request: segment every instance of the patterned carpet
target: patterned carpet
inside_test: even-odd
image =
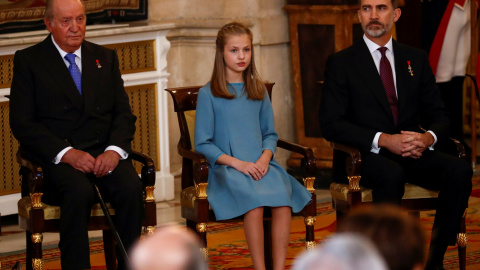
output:
[[[209,264],[209,269],[253,269],[241,223],[235,224],[229,224],[220,223],[209,225],[208,230]],[[467,270],[480,269],[480,216],[478,212],[480,211],[480,177],[474,180],[474,188],[470,201],[467,217],[467,231],[469,240],[467,250]],[[317,205],[318,214],[315,229],[316,242],[320,243],[329,235],[335,231],[336,224],[335,215],[330,202],[324,202]],[[290,269],[293,261],[296,256],[304,250],[305,227],[302,218],[297,217],[292,220],[292,227],[289,248],[287,258],[287,269]],[[103,254],[103,244],[101,240],[97,239],[92,239],[91,244],[91,253],[92,269],[106,269]],[[60,269],[58,248],[52,246],[45,246],[44,253],[45,262],[44,269]],[[10,269],[17,260],[25,262],[25,251],[12,254],[6,253],[0,254],[1,269]],[[445,269],[458,269],[458,258],[456,247],[449,247],[445,260]],[[428,212],[423,212],[421,216],[421,222],[429,238],[434,215],[433,211]]]

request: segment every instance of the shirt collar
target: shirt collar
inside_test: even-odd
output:
[[[364,40],[371,54],[372,54],[381,47],[382,46],[380,46],[369,39],[367,38],[365,34],[364,33],[363,38]],[[389,51],[393,53],[393,45],[392,38],[391,36],[389,40],[387,43],[384,47],[386,47]]]
[[[61,55],[63,59],[64,58],[66,54],[67,56],[67,52],[66,52],[60,48],[56,42],[55,41],[53,37],[53,35],[51,35],[51,38],[54,45],[57,49]],[[78,49],[74,52],[72,53],[74,54],[81,59],[81,45],[79,49]]]

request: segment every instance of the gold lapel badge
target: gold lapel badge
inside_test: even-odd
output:
[[[408,66],[408,70],[411,76],[414,76],[413,71],[411,66],[410,61],[407,61]]]
[[[100,65],[98,58],[96,61],[97,68],[99,68],[99,69],[103,67]]]

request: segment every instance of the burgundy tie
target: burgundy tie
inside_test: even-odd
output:
[[[380,76],[382,80],[385,90],[392,112],[394,119],[395,125],[397,125],[398,115],[398,102],[395,89],[392,70],[390,62],[386,56],[385,53],[387,49],[386,47],[381,47],[377,49],[381,52],[382,56],[380,63]]]

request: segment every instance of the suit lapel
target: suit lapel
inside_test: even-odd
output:
[[[368,90],[370,90],[378,100],[382,107],[392,120],[391,122],[394,123],[393,115],[387,98],[383,84],[370,52],[363,39],[354,45],[352,55],[352,60],[358,71],[361,77],[364,81],[367,86]]]
[[[399,45],[394,39],[393,41],[393,47],[395,62],[396,83],[399,108],[399,123],[401,120],[402,112],[406,108],[408,97],[408,83],[409,79],[408,66],[407,62],[408,60],[404,50]]]
[[[43,48],[39,54],[39,61],[41,61],[46,70],[53,77],[53,81],[57,82],[58,86],[79,110],[83,111],[83,99],[78,91],[76,86],[66,65],[57,49],[53,43],[51,39],[51,34],[43,42]]]

